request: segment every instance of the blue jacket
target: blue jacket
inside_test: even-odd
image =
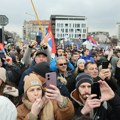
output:
[[[80,58],[85,60],[85,62],[89,62],[87,61],[90,60],[90,62],[94,62],[94,58],[89,55],[87,56],[81,56]]]
[[[56,58],[52,58],[54,59],[51,59],[50,64],[50,70],[54,72],[58,71],[57,70],[56,65]],[[75,68],[74,67],[70,62],[69,60],[68,64],[68,68],[73,71],[74,71]]]

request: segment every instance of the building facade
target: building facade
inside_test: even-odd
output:
[[[55,39],[64,39],[66,36],[70,38],[71,39],[76,39],[80,38],[82,39],[86,39],[87,35],[87,30],[88,32],[87,27],[88,29],[87,24],[87,20],[85,16],[74,16],[70,15],[72,16],[68,15],[51,15],[50,19],[52,28],[52,31],[55,37]]]
[[[40,26],[37,20],[33,20],[29,21],[24,21],[23,30],[23,40],[35,40],[36,39],[36,35],[40,32]],[[40,22],[43,29],[44,34],[46,32],[46,28],[47,28],[50,21],[48,20],[41,20]]]

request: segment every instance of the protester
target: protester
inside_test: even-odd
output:
[[[21,60],[24,61],[26,64],[27,60],[28,62],[31,61],[32,61],[29,67],[27,68],[29,69],[27,69],[22,73],[18,87],[20,95],[23,93],[23,88],[24,84],[23,80],[25,76],[25,75],[29,75],[32,71],[34,65],[38,63],[42,62],[46,61],[44,62],[49,62],[51,58],[50,57],[47,46],[42,47],[41,45],[41,49],[37,50],[37,51],[34,56],[33,60],[31,60],[29,56],[32,54],[30,54],[31,52],[29,51],[32,51],[32,48],[35,47],[36,44],[34,42],[30,45],[29,45],[27,49],[29,50],[26,52],[25,51],[24,59]],[[25,56],[26,54],[26,58]]]
[[[100,87],[101,95],[100,99],[95,98],[96,96],[95,94],[91,94],[91,86],[93,82],[93,78],[89,75],[85,73],[80,73],[76,78],[76,88],[71,94],[71,98],[73,99],[76,113],[76,115],[81,116],[89,116],[91,119],[96,120],[96,119],[103,120],[119,120],[120,118],[120,113],[119,115],[120,107],[120,97],[116,94],[113,91],[105,81],[99,81]]]
[[[54,72],[58,71],[57,70],[56,63],[56,58],[62,56],[67,57],[65,56],[64,55],[64,50],[61,48],[60,47],[57,51],[56,57],[52,59],[51,58],[50,65],[50,70]],[[68,58],[66,58],[67,60],[67,67],[68,65],[67,69],[71,70],[69,71],[74,71],[74,67],[71,63]]]
[[[105,80],[110,87],[111,87],[114,92],[116,92],[120,97],[120,89],[116,81],[112,75],[111,70],[110,68],[109,68],[98,70],[97,64],[94,62],[89,62],[85,64],[85,73],[89,74],[94,80],[94,82],[96,82],[100,80]]]
[[[52,85],[49,86],[49,90],[47,87],[45,92],[44,90],[43,92],[42,85],[42,84],[38,77],[33,73],[32,73],[29,75],[25,76],[24,81],[25,81],[24,88],[24,96],[22,100],[23,102],[23,104],[18,106],[17,109],[18,114],[17,119],[18,120],[69,120],[74,114],[74,109],[72,103],[67,97],[63,97],[60,93],[59,89],[56,86]]]
[[[68,87],[70,94],[75,88],[75,79],[78,74],[84,72],[84,67],[85,69],[84,64],[85,66],[85,60],[83,59],[78,59],[77,64],[77,66],[74,72],[69,79],[68,82],[67,89]]]
[[[77,66],[77,62],[80,56],[79,52],[76,50],[77,51],[72,51],[70,61],[71,63],[74,67],[75,69]]]
[[[14,104],[17,104],[18,90],[17,88],[13,87],[11,83],[7,82],[6,74],[6,70],[2,67],[0,67],[0,95],[8,97]]]
[[[70,94],[69,91],[67,87],[68,82],[68,78],[72,75],[72,72],[68,72],[67,67],[67,60],[64,56],[60,56],[56,58],[56,62],[57,72],[57,85],[60,91],[63,96],[68,96],[69,98]]]
[[[83,48],[82,55],[80,58],[84,59],[86,63],[87,62],[94,62],[94,58],[91,56],[90,52],[86,47],[84,50]]]

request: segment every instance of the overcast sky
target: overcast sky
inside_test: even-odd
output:
[[[116,34],[116,23],[119,22],[120,22],[120,0],[33,0],[40,19],[41,20],[45,20],[45,19],[49,20],[51,14],[69,15],[86,16],[88,24],[89,30],[90,31],[105,31],[110,32],[110,35],[112,35]],[[35,15],[31,4],[31,0],[0,0],[0,14],[2,15],[6,15],[9,19],[9,24],[4,28],[7,30],[11,32],[11,31],[15,31],[16,32],[22,36],[22,28],[24,20],[26,20],[37,19],[33,16]]]

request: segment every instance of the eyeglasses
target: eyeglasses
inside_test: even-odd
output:
[[[60,66],[67,65],[67,63],[60,63],[62,64],[57,64]]]

